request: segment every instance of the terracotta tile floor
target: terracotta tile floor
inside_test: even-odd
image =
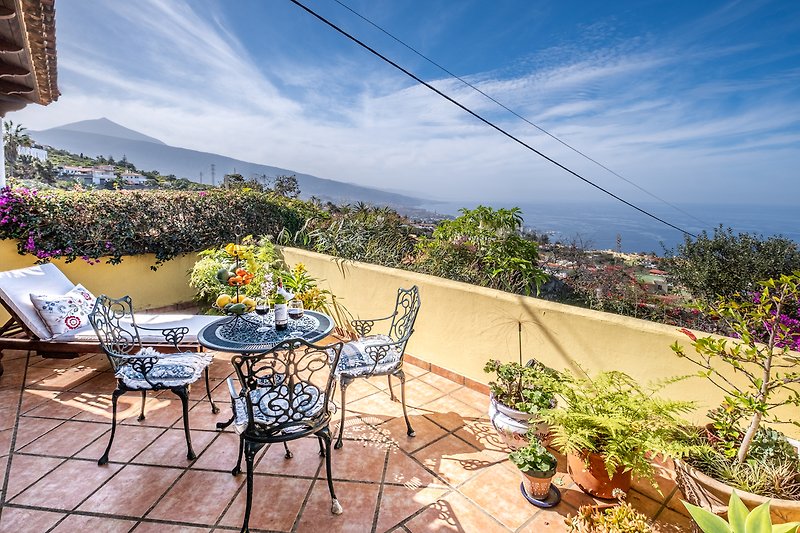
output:
[[[243,515],[244,477],[229,474],[236,459],[238,440],[231,431],[215,432],[214,423],[229,416],[224,379],[231,371],[226,355],[217,353],[211,368],[213,396],[222,409],[220,415],[212,415],[201,383],[195,386],[190,398],[192,438],[197,460],[187,461],[178,399],[167,392],[148,396],[146,421],[136,421],[141,397],[131,394],[121,397],[119,408],[121,418],[108,466],[98,467],[96,461],[106,445],[110,428],[110,395],[114,381],[104,357],[93,355],[71,360],[48,360],[22,352],[5,351],[5,373],[0,379],[0,531],[19,532],[183,532],[238,531]],[[270,446],[257,457],[254,507],[250,525],[254,531],[431,532],[566,532],[564,518],[592,499],[578,489],[562,468],[555,480],[563,494],[563,502],[552,510],[541,510],[526,503],[519,492],[519,478],[486,416],[486,397],[418,367],[408,367],[407,396],[416,438],[407,438],[399,404],[390,401],[385,378],[357,382],[350,387],[344,448],[333,452],[333,477],[344,514],[331,516],[324,463],[319,456],[316,439],[305,439],[289,444],[295,457],[286,460],[281,445]],[[690,524],[680,503],[669,467],[662,466],[658,483],[662,494],[647,485],[636,484],[628,499],[653,520],[657,532],[689,531]]]

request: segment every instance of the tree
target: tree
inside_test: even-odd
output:
[[[4,121],[4,133],[3,137],[4,143],[4,156],[7,169],[13,169],[18,157],[20,147],[30,147],[33,141],[26,132],[26,128],[19,124],[15,124],[11,121]]]
[[[538,293],[540,287],[547,279],[547,275],[538,266],[538,246],[536,242],[524,238],[522,234],[522,214],[519,208],[493,210],[491,207],[479,206],[472,210],[460,209],[461,215],[455,219],[442,221],[433,233],[432,238],[421,238],[418,245],[421,267],[425,272],[453,279],[492,286],[511,292],[530,294],[534,290]]]
[[[297,178],[294,174],[290,176],[277,176],[272,190],[276,195],[282,196],[288,198],[296,198],[300,195],[300,191]]]
[[[735,234],[731,228],[724,229],[721,224],[711,237],[704,230],[695,241],[686,236],[683,244],[678,245],[677,251],[669,250],[665,262],[666,268],[675,279],[696,297],[711,302],[719,296],[728,298],[742,292],[756,290],[760,280],[776,278],[800,269],[800,250],[795,242],[781,236],[764,237],[754,234],[743,233]]]

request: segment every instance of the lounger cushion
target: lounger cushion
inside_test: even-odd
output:
[[[40,294],[31,293],[29,297],[39,315],[46,325],[53,336],[59,335],[69,331],[75,330],[89,325],[88,316],[96,298],[81,285],[77,285],[64,295]]]
[[[37,312],[30,298],[30,293],[45,294],[65,294],[74,288],[74,284],[53,264],[49,263],[10,271],[0,272],[0,297],[3,301],[21,321],[25,327],[38,338],[44,340],[50,339],[52,335],[49,329]]]
[[[141,341],[145,344],[162,344],[166,341],[160,331],[160,328],[187,327],[190,331],[182,340],[181,345],[196,343],[199,331],[205,326],[220,319],[220,316],[176,314],[143,314],[135,313],[135,318],[137,325],[149,328],[159,328],[155,331],[139,329]],[[82,342],[98,342],[97,336],[90,324],[80,329],[66,332],[52,339],[56,341],[63,342],[77,341]]]

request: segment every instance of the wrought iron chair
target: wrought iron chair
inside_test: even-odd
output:
[[[147,390],[170,390],[179,397],[182,403],[184,427],[188,451],[187,460],[194,460],[196,456],[192,448],[188,418],[188,388],[204,371],[206,389],[213,413],[219,412],[211,396],[208,371],[212,358],[209,354],[180,351],[179,343],[189,331],[188,327],[158,328],[147,328],[136,324],[130,296],[114,299],[100,294],[88,318],[115,372],[118,384],[112,394],[112,430],[106,450],[98,461],[99,465],[107,464],[115,433],[118,398],[127,392],[141,391],[142,401],[141,410],[138,421],[144,420]],[[139,330],[160,331],[165,341],[175,347],[176,353],[162,353],[152,347],[143,347]]]
[[[331,447],[332,437],[329,426],[333,404],[330,400],[335,380],[329,361],[338,363],[343,344],[339,342],[328,346],[315,345],[300,339],[288,339],[263,353],[254,355],[234,355],[231,360],[239,381],[238,388],[230,376],[227,382],[231,393],[234,418],[233,425],[240,437],[238,462],[231,474],[238,475],[241,471],[241,459],[245,458],[247,479],[246,505],[242,532],[248,531],[253,492],[253,474],[255,454],[268,443],[283,443],[286,450],[286,458],[292,458],[285,442],[308,436],[316,436],[319,442],[321,456],[325,456],[328,487],[332,500],[331,510],[332,514],[341,514],[342,508],[335,496],[331,466]]]
[[[343,444],[342,438],[345,422],[345,400],[347,387],[357,378],[367,378],[378,375],[386,375],[389,383],[389,390],[392,401],[396,401],[392,387],[391,376],[397,377],[401,384],[401,401],[408,434],[412,438],[415,434],[407,414],[405,391],[405,375],[402,368],[405,349],[408,341],[414,330],[414,325],[420,305],[419,291],[417,285],[407,289],[399,288],[393,314],[383,318],[352,321],[352,326],[358,334],[359,338],[344,345],[339,363],[335,367],[335,374],[341,387],[341,421],[335,448],[340,449]],[[369,335],[375,323],[382,321],[390,321],[388,334]]]

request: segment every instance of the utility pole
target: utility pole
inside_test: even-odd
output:
[[[202,186],[203,182],[203,174],[201,171],[199,174],[199,182]]]
[[[216,185],[215,180],[215,164],[211,164],[211,181],[212,186],[215,186]]]

